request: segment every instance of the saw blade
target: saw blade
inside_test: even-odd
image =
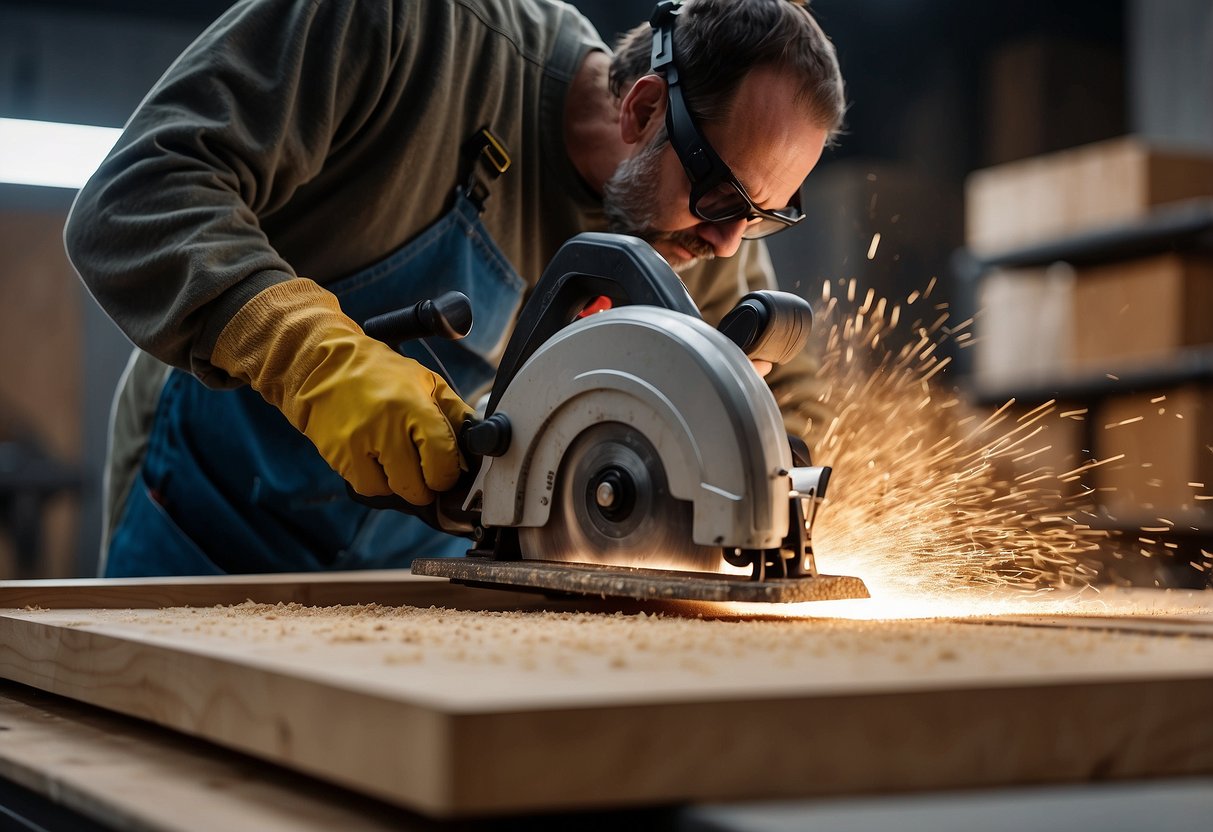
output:
[[[732,571],[723,560],[721,548],[695,544],[692,539],[693,511],[691,504],[671,496],[661,459],[650,441],[631,426],[618,422],[603,422],[581,433],[567,449],[558,471],[549,519],[545,526],[519,528],[519,543],[524,559],[703,572]]]

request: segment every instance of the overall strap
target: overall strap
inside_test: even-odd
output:
[[[513,162],[508,151],[501,139],[486,125],[479,129],[462,144],[461,153],[464,164],[468,172],[463,194],[474,204],[478,212],[483,212],[485,202],[489,195],[489,185],[507,171]]]

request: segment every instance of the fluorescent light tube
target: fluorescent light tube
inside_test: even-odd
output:
[[[101,163],[120,135],[122,129],[83,125],[4,118],[0,118],[0,183],[79,189]]]

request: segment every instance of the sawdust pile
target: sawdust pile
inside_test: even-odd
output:
[[[1026,639],[1040,644],[1032,663],[1043,669],[1065,669],[1113,637],[1098,631],[1069,632],[978,626],[950,621],[872,621],[825,618],[806,620],[743,617],[714,619],[641,612],[478,611],[433,607],[366,605],[314,607],[294,603],[264,604],[249,602],[240,605],[123,612],[115,621],[147,635],[223,642],[278,655],[340,656],[343,647],[377,667],[452,663],[579,675],[586,672],[674,672],[706,677],[735,675],[742,666],[782,673],[819,667],[911,666],[917,669],[963,661],[970,668],[994,670],[1004,665],[1008,656],[1022,656]],[[1118,636],[1119,650],[1146,652],[1150,639]]]

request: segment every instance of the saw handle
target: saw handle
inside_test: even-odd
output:
[[[548,265],[521,311],[517,324],[503,354],[486,410],[493,415],[505,390],[526,361],[538,348],[561,329],[576,320],[588,303],[601,296],[609,298],[614,306],[637,304],[669,309],[697,318],[702,316],[681,280],[664,259],[641,239],[620,235],[585,231],[566,242]]]
[[[798,295],[786,292],[763,290],[747,294],[720,322],[718,329],[740,347],[751,360],[762,360],[777,364],[785,363],[804,349],[812,330],[813,314],[810,304]]]
[[[473,317],[470,299],[459,291],[449,291],[433,299],[422,300],[411,306],[372,317],[363,324],[364,334],[390,345],[421,338],[436,336],[451,340],[459,340],[468,335],[473,325]]]
[[[472,329],[473,315],[469,298],[461,292],[449,291],[435,298],[422,300],[410,306],[372,317],[363,323],[364,334],[390,345],[433,336],[454,340],[464,338]],[[347,495],[354,501],[375,509],[399,511],[417,517],[433,528],[446,533],[471,537],[474,529],[474,517],[461,508],[474,478],[470,472],[465,472],[450,491],[439,493],[429,505],[417,506],[396,495],[368,496],[358,493],[346,482]],[[478,434],[473,427],[486,424],[468,418],[460,428],[456,436],[459,449],[473,471],[477,468],[476,460],[485,453],[474,449],[482,445],[492,446],[491,437],[500,426],[490,425]],[[505,427],[508,442],[508,422]]]

